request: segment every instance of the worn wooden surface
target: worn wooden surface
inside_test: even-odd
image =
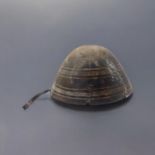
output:
[[[67,104],[82,105],[97,105],[113,103],[129,97],[132,93],[132,86],[123,68],[111,51],[106,48],[100,46],[94,45],[83,45],[73,50],[66,58],[60,68],[57,75],[56,80],[52,87],[52,91],[51,94],[52,98],[56,100]]]

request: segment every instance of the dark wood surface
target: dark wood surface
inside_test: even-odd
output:
[[[129,97],[133,92],[132,85],[124,70],[122,66],[112,52],[102,46],[94,45],[83,45],[78,47],[71,52],[69,54],[65,59],[58,71],[53,86],[52,84],[51,92],[52,98],[65,104],[70,104],[80,106],[78,105],[89,106],[102,105],[114,103],[122,100]]]

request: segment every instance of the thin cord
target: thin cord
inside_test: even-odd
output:
[[[44,91],[37,94],[30,99],[22,108],[25,110],[29,108],[34,102],[34,101],[42,95],[46,93],[52,91],[49,89],[45,90]]]

